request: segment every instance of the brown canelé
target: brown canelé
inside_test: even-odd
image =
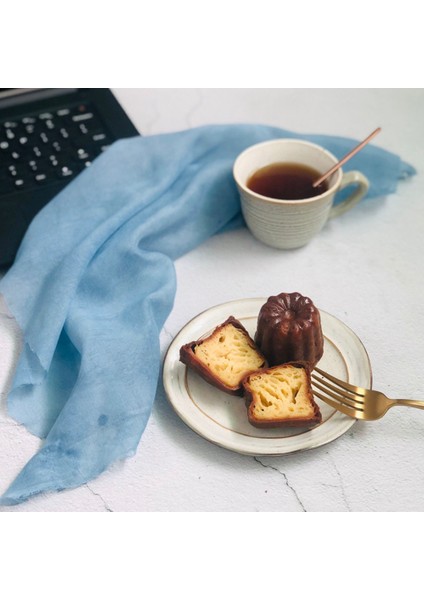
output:
[[[269,297],[266,303],[261,307],[258,318],[257,329],[255,337],[255,343],[267,359],[269,365],[273,366],[293,361],[307,361],[312,369],[323,355],[324,347],[324,342],[319,311],[310,299],[297,292],[292,293],[283,293]]]
[[[311,384],[311,377],[308,363],[297,363],[293,362],[259,370],[247,376],[242,383],[245,393],[249,422],[256,427],[268,428],[281,426],[308,427],[321,423],[322,418],[319,407],[314,400]]]
[[[224,392],[235,395],[243,395],[241,382],[248,374],[261,368],[266,364],[266,360],[242,324],[231,315],[226,321],[217,327],[208,337],[183,345],[180,350],[180,361],[199,373],[201,377]]]

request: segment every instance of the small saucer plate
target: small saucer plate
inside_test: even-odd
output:
[[[167,352],[164,363],[163,376],[164,387],[169,401],[178,415],[193,431],[213,443],[230,450],[247,455],[281,455],[318,447],[337,439],[352,427],[355,420],[335,410],[317,398],[322,415],[322,423],[309,429],[286,427],[267,429],[254,428],[248,421],[245,400],[222,392],[206,382],[196,373],[179,361],[179,350],[182,345],[207,336],[231,315],[240,321],[253,338],[256,330],[258,313],[267,298],[253,298],[233,301],[213,307],[201,313],[185,325],[173,340]],[[324,337],[324,353],[319,363],[320,368],[341,379],[370,389],[372,380],[371,366],[365,347],[355,333],[340,320],[320,309],[321,320]]]

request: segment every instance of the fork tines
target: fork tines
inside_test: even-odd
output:
[[[324,378],[331,381],[338,386],[344,390],[352,393],[358,396],[364,396],[367,390],[363,388],[349,384],[348,382],[341,380],[315,366],[315,371],[317,372]]]
[[[315,368],[315,370],[312,374],[312,382],[314,389],[314,394],[319,398],[333,407],[344,412],[350,416],[355,417],[355,411],[363,412],[364,408],[364,393],[362,388],[358,388],[340,380],[326,373],[319,368]],[[321,374],[318,377],[317,373]]]

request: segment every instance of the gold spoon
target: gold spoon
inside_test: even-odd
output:
[[[349,159],[363,148],[373,138],[381,131],[381,127],[378,127],[366,138],[353,149],[344,157],[329,170],[317,179],[312,185],[314,188],[318,186],[341,166],[346,163]]]

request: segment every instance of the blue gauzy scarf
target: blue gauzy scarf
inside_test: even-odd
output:
[[[116,142],[39,213],[32,223],[22,244],[15,263],[0,283],[0,290],[23,332],[24,344],[8,399],[9,414],[33,433],[45,439],[41,448],[26,465],[0,500],[3,505],[19,503],[38,493],[78,486],[97,476],[114,461],[133,455],[151,412],[160,369],[159,333],[173,305],[176,285],[173,261],[218,232],[243,224],[238,195],[232,177],[232,165],[237,155],[248,146],[268,139],[291,137],[306,139],[324,146],[339,158],[356,145],[354,140],[315,135],[299,135],[273,127],[257,125],[225,125],[203,127],[171,134],[135,138]],[[349,169],[360,169],[371,181],[368,198],[395,192],[398,180],[414,173],[414,169],[392,154],[373,146],[368,146],[350,161]]]

